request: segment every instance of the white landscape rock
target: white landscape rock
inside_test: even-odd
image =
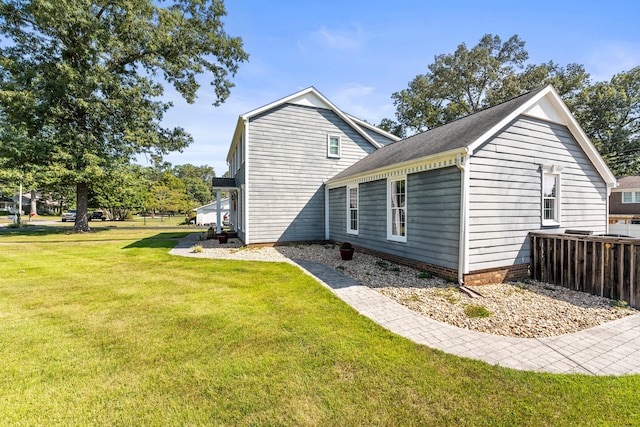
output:
[[[428,274],[407,266],[399,265],[362,253],[355,253],[353,261],[342,261],[336,244],[319,244],[253,248],[242,247],[238,239],[230,239],[228,244],[220,244],[215,240],[200,241],[204,252],[192,255],[199,257],[284,262],[297,258],[320,263],[334,269],[383,294],[412,310],[439,321],[463,328],[500,335],[526,338],[555,336],[575,332],[632,314],[637,314],[636,310],[622,307],[608,299],[541,282],[524,282],[487,285],[474,288],[482,294],[484,298],[471,298],[458,290],[457,285],[435,277],[427,278]],[[466,306],[481,306],[491,313],[486,317],[471,317],[465,313]]]

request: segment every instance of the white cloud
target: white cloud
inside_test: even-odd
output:
[[[381,119],[386,117],[393,118],[395,109],[388,94],[382,94],[374,87],[356,83],[351,83],[331,93],[328,97],[336,106],[347,113],[359,118],[375,124],[379,123]]]
[[[635,45],[623,42],[612,42],[605,42],[595,45],[587,57],[585,67],[590,72],[593,82],[600,81],[608,81],[616,74],[627,71],[639,65],[640,65],[640,45]]]
[[[333,28],[329,28],[325,26],[321,26],[318,30],[312,32],[305,40],[298,42],[298,47],[304,51],[312,51],[318,47],[332,50],[343,51],[356,51],[360,50],[364,47],[366,39],[366,35],[364,30],[360,24],[353,24],[352,28],[341,29]]]

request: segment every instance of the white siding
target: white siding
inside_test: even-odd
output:
[[[376,149],[331,110],[290,104],[284,104],[251,119],[249,126],[249,155],[250,168],[247,182],[251,206],[250,215],[250,243],[321,240],[325,239],[324,196],[323,182]],[[341,157],[337,159],[327,157],[327,135],[341,136]]]
[[[541,225],[541,164],[561,166],[561,228],[592,230],[595,234],[605,232],[607,219],[606,204],[606,185],[567,128],[563,126],[530,118],[520,117],[479,149],[471,158],[470,192],[469,243],[470,271],[520,264],[529,262],[528,231],[547,229]]]

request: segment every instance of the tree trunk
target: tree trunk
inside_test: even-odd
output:
[[[76,189],[76,218],[74,228],[74,232],[87,232],[91,231],[89,225],[87,218],[88,200],[88,183],[78,183]]]
[[[31,217],[37,215],[37,211],[36,194],[36,190],[31,190],[30,194],[31,194],[30,216]]]

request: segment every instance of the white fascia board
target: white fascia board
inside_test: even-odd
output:
[[[563,125],[567,126],[589,159],[590,159],[608,187],[612,187],[616,185],[616,179],[600,155],[559,95],[551,85],[548,85],[531,99],[527,102],[516,109],[484,134],[468,146],[470,155],[489,139],[510,122],[530,109],[544,98],[555,108],[557,112],[564,121]]]
[[[376,148],[382,147],[365,132],[360,127],[350,116],[339,109],[316,89],[312,86],[288,96],[248,112],[242,115],[241,119],[247,120],[265,112],[286,103],[296,103],[296,100],[300,100],[309,95],[313,96],[321,102],[301,102],[302,105],[312,105],[320,108],[324,103],[324,108],[331,110],[335,113],[348,124],[369,143]],[[236,133],[238,128],[237,126]]]
[[[330,179],[325,183],[329,189],[333,189],[353,184],[373,181],[401,175],[406,175],[428,171],[456,165],[456,161],[459,156],[467,156],[467,149],[463,147],[458,149],[442,152],[437,154],[408,161],[369,171],[337,180]]]
[[[230,164],[232,156],[239,141],[241,141],[241,136],[244,130],[244,119],[242,115],[238,119],[237,123],[228,152],[226,159],[226,163]]]

